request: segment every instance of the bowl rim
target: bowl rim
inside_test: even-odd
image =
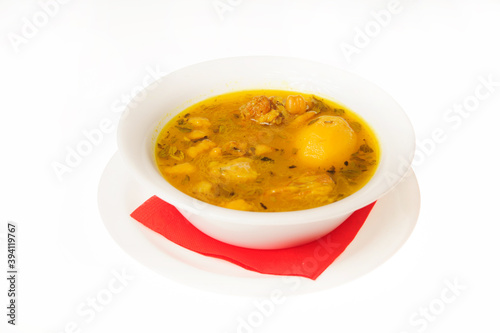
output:
[[[150,97],[149,93],[142,101],[136,102],[134,108],[127,106],[126,111],[122,114],[118,125],[117,136],[118,150],[122,158],[134,175],[151,187],[159,197],[173,205],[184,215],[189,219],[190,214],[201,215],[205,217],[235,224],[268,225],[289,225],[318,222],[327,218],[334,219],[342,216],[346,216],[378,199],[394,188],[408,173],[415,153],[416,143],[415,133],[409,118],[399,104],[386,92],[373,82],[367,80],[355,73],[326,64],[302,58],[275,56],[240,56],[210,60],[190,65],[171,72],[153,82],[150,86],[156,85],[152,93],[158,93],[158,88],[168,83],[170,78],[174,79],[199,73],[208,72],[213,68],[224,66],[275,64],[299,64],[328,71],[332,71],[361,85],[362,87],[382,96],[392,103],[392,107],[398,114],[408,140],[405,154],[401,155],[397,173],[393,173],[391,179],[385,181],[385,186],[370,195],[363,195],[363,189],[377,177],[385,177],[382,173],[381,167],[385,148],[381,146],[381,158],[376,172],[365,186],[348,197],[333,203],[319,207],[295,211],[275,212],[260,212],[242,211],[225,208],[201,201],[182,192],[171,185],[162,176],[163,184],[156,184],[144,171],[144,167],[138,163],[136,153],[129,148],[129,136],[132,122],[143,112],[142,108]],[[174,113],[170,119],[182,111],[194,102]],[[329,97],[324,97],[342,104],[342,100]],[[285,88],[269,88],[262,89],[274,89],[289,90]],[[356,110],[351,110],[364,119]],[[149,133],[154,136],[156,142],[157,134]],[[155,119],[158,124],[162,119]],[[226,92],[238,91],[230,89]],[[209,98],[209,95],[200,100]]]

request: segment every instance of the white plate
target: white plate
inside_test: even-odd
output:
[[[246,270],[238,266],[220,259],[204,256],[181,247],[147,228],[130,217],[130,213],[155,193],[146,192],[137,181],[130,176],[123,165],[119,154],[115,154],[106,167],[99,184],[98,199],[99,209],[105,225],[113,238],[123,250],[145,266],[166,277],[191,286],[205,290],[238,295],[268,296],[271,291],[278,290],[283,294],[299,294],[319,291],[337,286],[367,273],[383,263],[397,251],[409,237],[416,223],[420,206],[420,196],[417,182],[413,171],[393,190],[378,201],[356,237],[343,253],[314,281],[306,278],[266,275]]]

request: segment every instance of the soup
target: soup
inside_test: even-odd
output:
[[[275,90],[257,90],[230,93],[213,97],[191,106],[175,117],[161,130],[156,143],[155,156],[157,165],[164,178],[175,187],[186,194],[202,201],[226,208],[249,211],[274,212],[293,211],[319,207],[342,199],[361,189],[374,174],[378,164],[380,149],[374,133],[367,123],[353,112],[334,102],[309,94]]]

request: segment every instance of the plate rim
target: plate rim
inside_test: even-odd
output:
[[[97,199],[100,216],[106,229],[112,238],[124,252],[142,265],[171,280],[202,290],[226,294],[250,296],[265,296],[276,289],[285,295],[311,293],[333,288],[357,279],[367,274],[387,261],[404,245],[414,230],[420,210],[420,193],[417,180],[412,169],[402,182],[378,201],[355,238],[340,256],[315,280],[294,276],[284,276],[263,274],[247,270],[239,266],[221,259],[204,256],[174,243],[144,226],[129,216],[132,211],[154,194],[138,199],[126,198],[141,191],[139,181],[129,175],[124,167],[119,167],[122,162],[119,154],[115,153],[108,162],[99,180]],[[406,215],[407,223],[405,232],[399,231],[397,242],[392,243],[389,252],[386,248],[384,256],[364,269],[332,282],[332,273],[342,273],[343,265],[349,267],[349,260],[356,260],[356,252],[363,251],[363,241],[367,236],[367,228],[384,212],[385,206],[396,198],[404,204],[410,203],[410,210],[404,209],[412,216]],[[216,266],[217,271],[206,269],[207,265]],[[413,200],[404,200],[404,196],[413,195]],[[127,211],[114,211],[119,207],[126,207]],[[126,186],[135,188],[135,191],[127,192]],[[220,272],[228,271],[231,275]]]

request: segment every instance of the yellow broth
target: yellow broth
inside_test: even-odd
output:
[[[268,90],[256,90],[230,93],[210,98],[191,106],[175,117],[161,130],[156,143],[155,154],[157,165],[164,178],[175,187],[188,195],[208,203],[227,208],[250,211],[277,212],[301,210],[322,206],[342,199],[361,189],[374,174],[378,164],[380,149],[373,131],[366,122],[353,112],[334,102],[311,95],[288,91]]]

